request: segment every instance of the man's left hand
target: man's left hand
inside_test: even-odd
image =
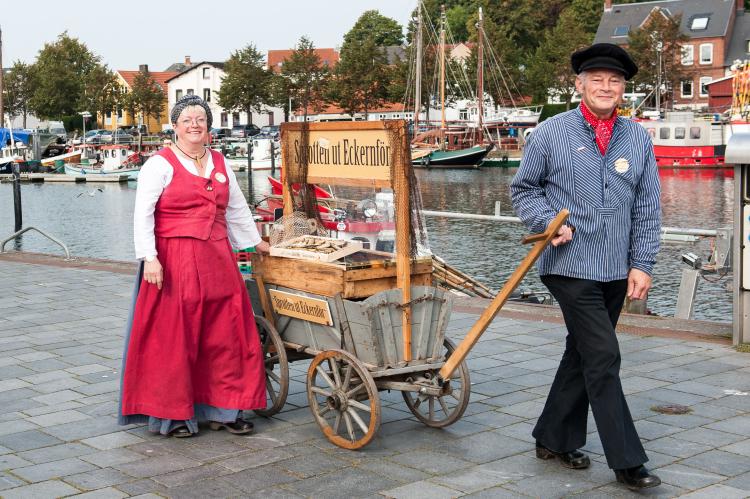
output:
[[[645,299],[651,286],[651,276],[648,274],[636,268],[633,268],[629,270],[628,278],[627,297],[632,300],[638,299],[640,300]]]

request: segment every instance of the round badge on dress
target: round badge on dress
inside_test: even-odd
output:
[[[618,173],[624,173],[628,171],[629,167],[629,163],[627,159],[623,158],[620,158],[615,161],[614,165],[615,169]]]
[[[225,175],[219,172],[218,171],[215,175],[216,180],[221,183],[227,182],[226,181],[227,179]]]

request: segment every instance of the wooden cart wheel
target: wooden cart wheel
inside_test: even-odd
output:
[[[470,393],[470,379],[468,367],[464,361],[460,363],[449,383],[444,395],[438,396],[427,395],[414,392],[403,391],[402,395],[411,412],[424,424],[431,427],[444,427],[452,424],[460,419],[469,403]],[[455,350],[455,344],[446,337],[444,343],[446,360]]]
[[[267,409],[257,409],[253,412],[263,416],[269,417],[279,412],[283,407],[287,398],[289,383],[289,367],[285,348],[280,336],[276,329],[268,320],[261,316],[255,316],[256,324],[260,338],[265,364],[265,378],[267,397]]]
[[[378,391],[372,376],[360,361],[350,353],[340,350],[328,350],[320,353],[313,359],[308,370],[307,381],[307,391],[310,409],[324,434],[331,442],[340,447],[348,449],[358,449],[366,445],[372,440],[380,425],[381,412]]]

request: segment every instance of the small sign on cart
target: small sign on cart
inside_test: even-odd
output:
[[[273,309],[277,314],[306,320],[310,322],[332,326],[333,322],[328,301],[312,298],[305,296],[272,289],[269,292],[271,299]]]

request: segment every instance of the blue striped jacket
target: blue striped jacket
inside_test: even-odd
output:
[[[540,124],[531,135],[525,147],[523,159],[510,187],[514,209],[532,233],[542,232],[560,209],[566,208],[570,211],[569,224],[576,228],[571,242],[557,247],[548,246],[537,262],[540,275],[554,274],[604,282],[626,278],[630,268],[637,268],[651,275],[660,244],[660,183],[651,139],[643,126],[618,116],[605,156],[601,154],[596,144],[594,131],[578,108],[555,116]],[[626,171],[618,172],[615,166],[622,171],[625,160],[628,166]]]

